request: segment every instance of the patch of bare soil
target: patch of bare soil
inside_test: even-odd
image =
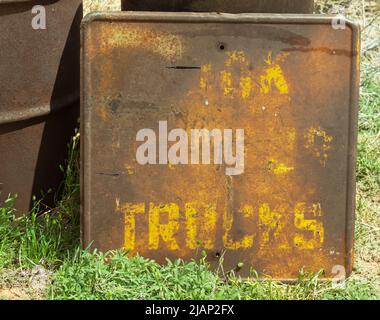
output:
[[[31,298],[25,291],[19,288],[14,288],[12,289],[0,289],[0,300],[30,300]]]
[[[0,275],[0,300],[34,300],[43,299],[46,295],[47,290],[50,284],[51,272],[40,265],[37,265],[31,269],[3,270]]]

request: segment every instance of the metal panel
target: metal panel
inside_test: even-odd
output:
[[[0,28],[7,31],[0,34],[0,154],[0,203],[10,194],[18,194],[17,208],[21,213],[31,208],[33,195],[39,196],[51,189],[58,189],[62,176],[59,166],[66,159],[67,145],[77,123],[79,115],[79,89],[80,23],[82,16],[81,0],[9,1],[0,0]],[[45,8],[47,22],[46,29],[33,30],[32,25],[32,7],[43,4]],[[52,204],[54,192],[45,197],[45,204]]]
[[[335,266],[343,266],[348,276],[352,268],[353,232],[355,189],[355,163],[359,62],[359,36],[357,26],[347,21],[345,30],[334,30],[331,25],[332,17],[299,15],[277,16],[250,14],[175,14],[121,13],[117,14],[95,14],[88,17],[83,24],[82,107],[82,215],[84,244],[104,250],[123,248],[164,263],[166,257],[189,259],[200,257],[202,250],[206,251],[209,261],[217,267],[220,256],[224,255],[224,268],[246,276],[252,266],[261,274],[284,280],[294,280],[302,267],[311,271],[326,270],[325,277],[331,277]],[[226,169],[235,166],[225,157],[230,154],[224,149],[222,165],[212,150],[221,141],[212,139],[211,150],[211,164],[196,164],[196,149],[202,156],[205,152],[191,139],[195,129],[219,130],[225,147],[230,140],[227,129],[233,129],[233,146],[243,139],[237,130],[244,130],[244,165],[231,175]],[[144,133],[150,137],[151,164],[144,166],[136,153],[147,144],[138,141]],[[170,136],[183,134],[174,141],[189,142],[175,152],[176,142],[166,142],[165,123]],[[175,155],[183,155],[182,164],[176,166]],[[236,146],[233,155],[241,154],[241,146]],[[166,163],[167,148],[171,154]]]
[[[245,1],[237,0],[122,0],[124,10],[141,11],[156,11],[179,12],[213,12],[236,13],[313,13],[314,5],[314,0],[243,0]]]

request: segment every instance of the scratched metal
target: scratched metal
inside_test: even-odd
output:
[[[0,0],[0,28],[2,32],[0,36],[0,166],[0,206],[9,194],[18,194],[16,206],[19,213],[28,211],[32,204],[32,195],[39,197],[52,189],[57,190],[62,179],[62,173],[58,166],[66,160],[67,145],[79,118],[79,95],[80,25],[82,9],[80,0],[46,0],[42,1]],[[32,8],[36,5],[42,5],[46,8],[47,30],[33,30],[32,25]],[[44,197],[44,204],[52,204],[54,191]]]
[[[359,34],[357,25],[347,21],[345,30],[334,30],[331,25],[332,17],[300,15],[275,16],[260,14],[215,14],[125,13],[115,14],[94,14],[85,19],[82,28],[83,45],[82,68],[82,220],[84,244],[104,250],[122,248],[162,262],[167,258],[198,259],[204,249],[211,264],[217,267],[220,256],[224,256],[224,270],[232,270],[246,277],[252,267],[261,275],[283,280],[295,280],[301,267],[309,271],[325,270],[324,277],[331,278],[337,266],[344,266],[347,276],[351,272],[352,262],[355,186],[355,170],[359,61]],[[152,129],[158,135],[159,121],[168,121],[168,132],[179,127],[189,134],[191,129],[243,129],[245,142],[244,173],[232,176],[225,175],[226,164],[141,165],[137,162],[136,151],[144,142],[136,142],[136,135],[142,128]]]
[[[314,5],[314,0],[247,0],[243,1],[239,0],[122,0],[123,10],[142,11],[156,11],[179,12],[214,12],[237,13],[313,13]]]

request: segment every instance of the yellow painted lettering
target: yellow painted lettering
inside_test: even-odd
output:
[[[233,227],[233,214],[229,213],[227,209],[224,212],[223,222],[224,232],[223,238],[224,246],[228,249],[234,250],[241,249],[247,249],[253,246],[254,235],[245,236],[242,240],[238,241],[233,240],[231,235],[231,231]],[[250,205],[244,205],[238,212],[246,218],[253,217],[253,207]]]
[[[220,72],[221,78],[221,85],[225,96],[233,93],[234,90],[232,86],[232,75],[231,73],[224,70]]]
[[[271,210],[268,204],[262,204],[259,208],[259,223],[260,235],[261,239],[260,240],[260,247],[264,246],[268,244],[271,238],[271,235],[274,239],[279,236],[283,228],[283,222],[281,222],[282,213],[283,209],[279,210]]]
[[[240,86],[241,94],[242,98],[246,99],[247,97],[248,99],[251,94],[252,86],[252,78],[248,76],[244,76],[240,78]]]
[[[280,94],[289,94],[289,88],[282,69],[279,64],[272,60],[272,52],[269,52],[268,57],[266,61],[267,66],[264,73],[261,77],[261,93],[268,94],[272,88],[272,84],[279,90]]]
[[[311,234],[313,235],[312,239],[307,240],[304,235],[298,234],[294,235],[294,243],[296,247],[306,249],[313,249],[320,248],[324,241],[324,230],[323,223],[314,219],[305,219],[305,215],[309,215],[313,217],[321,217],[322,215],[321,205],[318,203],[313,204],[309,206],[305,203],[298,203],[295,208],[295,218],[294,223],[296,228],[302,230],[306,230],[313,233]]]
[[[156,250],[159,248],[160,238],[165,242],[169,250],[176,250],[180,248],[177,242],[174,237],[180,226],[179,221],[179,206],[175,203],[156,205],[150,202],[149,215],[149,250]],[[160,218],[162,219],[163,214],[167,214],[167,223],[163,224],[160,222]]]
[[[206,205],[202,205],[196,202],[191,202],[185,204],[186,226],[187,235],[186,242],[188,248],[193,249],[200,247],[207,249],[212,249],[214,246],[215,230],[217,218],[216,204]]]
[[[145,213],[145,204],[143,203],[131,204],[133,203],[127,203],[121,207],[117,204],[117,211],[124,213],[124,248],[127,250],[134,250],[135,248],[136,227],[136,223],[135,218],[136,214],[141,214]]]

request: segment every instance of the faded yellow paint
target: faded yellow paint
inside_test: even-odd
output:
[[[244,77],[244,76],[240,78],[240,83],[241,97],[245,99],[250,97],[252,89],[252,78],[250,77]]]
[[[276,175],[283,175],[288,173],[292,171],[294,171],[294,167],[290,167],[282,163],[280,163],[274,159],[270,159],[269,162],[269,170],[271,171]]]
[[[127,174],[130,175],[136,174],[135,173],[135,167],[127,164],[126,166],[125,164],[126,171],[127,169]]]
[[[312,232],[312,239],[307,240],[304,235],[298,234],[294,236],[294,245],[299,248],[308,249],[314,249],[319,248],[323,245],[324,241],[324,230],[323,223],[314,219],[306,219],[305,216],[307,214],[313,217],[321,217],[322,215],[321,205],[319,203],[315,203],[310,206],[305,203],[299,203],[295,206],[294,219],[294,223],[296,228],[302,230],[306,230]]]
[[[313,127],[309,128],[305,135],[306,143],[305,145],[306,149],[310,150],[315,157],[319,158],[321,165],[325,167],[328,159],[328,155],[330,150],[332,149],[332,145],[333,137],[327,134],[321,127],[317,126],[318,127]]]
[[[233,234],[232,230],[234,222],[234,215],[230,212],[228,210],[224,210],[223,219],[223,229],[224,227],[223,241],[225,248],[230,250],[247,249],[253,247],[254,235],[248,235],[244,236],[242,240],[238,241],[233,240],[231,234]],[[241,209],[240,209],[238,213],[242,214],[245,218],[253,216],[253,206],[245,204]]]
[[[230,67],[235,63],[239,62],[238,63],[242,66],[243,65],[247,66],[248,65],[244,51],[228,51],[227,54],[228,57],[225,62],[225,66]]]
[[[286,94],[290,91],[282,69],[278,62],[282,62],[285,60],[286,54],[278,54],[274,62],[272,59],[272,52],[269,52],[266,61],[265,59],[266,66],[265,70],[261,70],[261,74],[256,74],[248,69],[249,63],[244,52],[242,51],[230,51],[225,54],[227,54],[227,58],[224,63],[226,69],[222,69],[219,73],[221,89],[222,89],[224,96],[239,94],[241,98],[246,99],[252,96],[255,90],[255,79],[257,76],[260,80],[259,87],[256,88],[257,92],[265,94],[269,93],[273,85],[279,90],[280,94]],[[200,87],[201,91],[210,91],[208,86],[213,82],[212,68],[211,64],[206,64],[201,66]],[[234,75],[230,70],[236,63],[240,76],[234,79]]]
[[[217,216],[216,208],[216,204],[207,205],[196,202],[185,203],[186,228],[187,234],[186,240],[186,244],[189,249],[195,249],[199,247],[202,247],[206,249],[210,249],[214,248],[215,237]]]
[[[294,128],[285,128],[285,134],[289,143],[291,144],[291,149],[294,150],[294,145],[296,141],[296,129]]]
[[[149,215],[149,250],[158,250],[160,242],[160,237],[165,242],[169,250],[175,250],[179,249],[179,245],[175,239],[175,235],[178,231],[180,226],[179,219],[179,206],[174,203],[156,205],[150,202]],[[163,224],[160,222],[160,218],[162,218],[163,213],[167,215],[167,223]]]
[[[228,57],[225,61],[225,66],[229,68],[236,64],[237,64],[240,70],[241,75],[238,81],[239,88],[235,88],[231,89],[231,81],[228,80],[233,77],[226,71],[222,71],[222,82],[222,86],[224,89],[224,94],[227,95],[232,93],[238,91],[242,98],[245,99],[249,98],[253,89],[253,81],[251,73],[247,69],[248,63],[244,51],[230,51],[226,53]],[[224,76],[227,76],[226,80],[223,78]]]
[[[200,86],[201,90],[206,91],[207,91],[207,87],[209,82],[211,82],[210,75],[211,75],[212,65],[210,64],[206,64],[201,66],[201,71]]]
[[[120,200],[117,198],[116,203],[117,211],[124,213],[124,248],[127,250],[135,250],[136,234],[136,221],[135,216],[138,214],[145,214],[145,203],[140,203],[134,204],[128,203],[121,207],[120,206]]]
[[[248,204],[244,204],[241,209],[240,212],[245,218],[248,218],[253,217],[254,213],[253,206]]]
[[[202,90],[206,90],[207,88],[207,81],[205,77],[201,77],[200,80],[200,87]]]
[[[277,211],[281,210],[271,210],[269,204],[265,203],[259,207],[259,218],[260,240],[260,248],[262,248],[268,244],[272,235],[274,239],[279,236],[285,224],[281,220],[283,214]]]
[[[232,93],[233,93],[234,89],[232,86],[232,73],[227,71],[223,70],[220,72],[221,80],[221,85],[223,89],[224,95],[226,96]]]
[[[279,90],[280,94],[289,94],[289,88],[282,69],[280,65],[275,61],[272,60],[272,52],[270,51],[267,58],[265,62],[267,66],[264,70],[263,74],[260,78],[261,86],[260,93],[268,94],[271,90],[273,85]],[[284,57],[280,56],[280,60]]]
[[[215,242],[217,238],[217,224],[218,212],[216,203],[210,204],[194,201],[186,203],[184,209],[186,233],[185,242],[187,249],[193,250],[200,248],[211,250],[215,248]],[[148,243],[149,250],[160,250],[160,238],[166,245],[168,250],[179,250],[184,248],[178,244],[177,240],[180,227],[180,207],[174,203],[156,205],[150,202],[148,217],[148,223],[147,227],[149,236]],[[289,234],[284,234],[286,221],[289,220],[286,215],[287,205],[281,205],[272,210],[267,202],[258,206],[259,232],[259,240],[258,245],[261,252],[267,252],[268,248],[290,249]],[[322,247],[324,240],[324,230],[323,223],[314,219],[305,219],[306,214],[316,217],[322,217],[321,207],[319,203],[310,205],[303,202],[296,204],[293,211],[294,217],[294,225],[297,230],[302,230],[303,234],[297,233],[291,238],[294,246],[300,249],[316,249]],[[254,234],[247,234],[240,240],[233,239],[234,231],[234,221],[240,217],[252,222],[255,217],[255,211],[253,206],[249,204],[243,204],[237,213],[232,213],[227,210],[223,210],[223,243],[225,248],[230,250],[247,249],[252,248],[254,244]],[[136,250],[136,216],[146,213],[145,203],[127,203],[120,206],[120,199],[116,199],[116,211],[124,213],[124,248],[128,250]],[[145,246],[141,241],[138,246]],[[166,220],[164,224],[161,220]]]
[[[210,72],[212,69],[212,65],[210,64],[206,64],[201,67],[201,71],[205,73]]]

